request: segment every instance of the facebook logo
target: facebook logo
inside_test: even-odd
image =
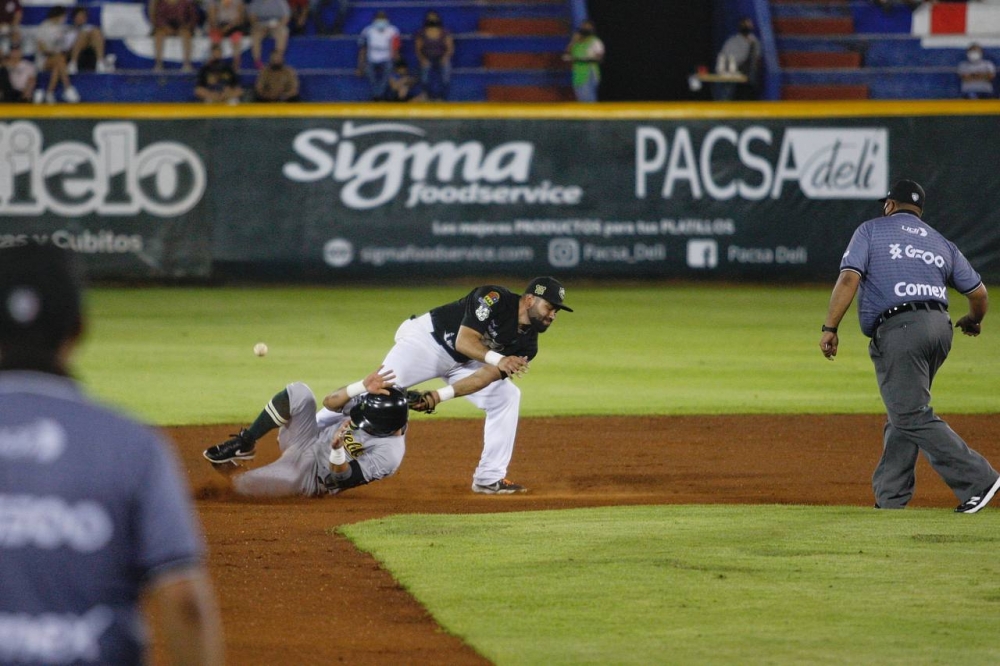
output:
[[[711,239],[690,239],[687,245],[687,263],[690,268],[715,268],[718,264],[718,245],[716,241]]]

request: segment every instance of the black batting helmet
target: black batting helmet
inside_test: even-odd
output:
[[[390,435],[406,425],[408,417],[408,407],[405,392],[397,386],[391,386],[388,395],[367,393],[361,396],[350,412],[350,417],[352,422],[366,432],[377,437],[384,437]]]

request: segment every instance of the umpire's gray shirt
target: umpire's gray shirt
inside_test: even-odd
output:
[[[73,380],[38,372],[0,371],[0,664],[142,664],[145,633],[137,600],[144,583],[172,569],[201,562],[204,549],[187,490],[171,449],[154,431],[85,400]]]
[[[981,278],[957,247],[920,218],[910,213],[898,212],[888,216],[866,221],[856,230],[842,259],[840,269],[857,272],[861,277],[858,302],[858,309],[861,331],[871,338],[880,314],[890,308],[907,302],[936,301],[947,305],[947,287],[952,286],[963,294],[969,294],[982,284]]]

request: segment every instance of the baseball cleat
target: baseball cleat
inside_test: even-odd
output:
[[[957,507],[954,512],[963,513],[976,513],[987,505],[1000,488],[1000,477],[990,488],[983,492],[975,495]]]
[[[214,464],[219,464],[239,460],[249,460],[255,458],[255,443],[249,436],[245,428],[223,443],[207,448],[203,453],[204,457]]]
[[[506,479],[502,479],[491,484],[484,485],[472,483],[472,491],[476,493],[487,494],[511,494],[521,492],[526,492],[527,488],[518,484],[513,483]]]

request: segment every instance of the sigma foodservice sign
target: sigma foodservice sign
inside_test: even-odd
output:
[[[583,201],[584,189],[576,184],[564,185],[549,179],[537,180],[531,174],[537,146],[531,141],[517,140],[490,144],[476,139],[459,142],[450,139],[431,142],[427,129],[410,124],[392,122],[360,124],[348,121],[338,131],[324,128],[309,129],[296,134],[292,146],[296,158],[283,164],[282,173],[291,182],[306,184],[332,179],[340,185],[339,200],[348,209],[364,211],[399,201],[408,209],[431,205],[517,205],[574,206]]]

